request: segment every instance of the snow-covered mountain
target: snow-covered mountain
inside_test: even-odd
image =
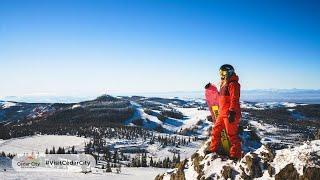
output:
[[[138,126],[150,130],[155,130],[159,132],[172,134],[195,135],[204,137],[208,136],[208,132],[211,124],[207,119],[209,115],[205,102],[201,99],[183,100],[176,98],[151,98],[139,96],[125,97],[120,97],[116,98],[109,96],[99,99],[77,103],[65,104],[57,103],[53,104],[37,103],[24,103],[5,101],[0,102],[0,122],[8,124],[12,123],[11,133],[14,137],[15,131],[21,131],[22,127],[29,128],[28,132],[32,132],[32,127],[27,124],[37,123],[42,126],[55,122],[60,122],[68,126],[68,123],[77,122],[83,123],[87,121],[94,124],[103,122],[103,121],[125,125],[134,126]],[[243,126],[249,125],[258,130],[263,142],[271,142],[281,144],[281,146],[295,143],[312,138],[313,134],[320,126],[319,121],[316,120],[320,115],[319,111],[320,105],[313,105],[284,102],[266,102],[268,103],[242,101],[241,106],[243,113],[243,122],[246,122]],[[19,124],[18,128],[15,124]]]
[[[314,133],[320,128],[320,105],[314,104],[306,104],[287,102],[253,102],[241,101],[242,115],[239,134],[242,140],[242,146],[245,156],[240,163],[233,163],[226,158],[213,155],[204,155],[202,150],[206,148],[212,125],[206,103],[203,99],[191,98],[187,99],[134,96],[123,96],[115,97],[104,95],[95,99],[74,103],[25,103],[10,101],[0,101],[0,140],[0,152],[13,154],[38,150],[43,153],[46,149],[51,150],[52,146],[63,147],[65,151],[71,151],[70,147],[75,146],[78,153],[91,153],[100,159],[94,173],[105,174],[103,167],[107,163],[105,148],[112,154],[119,153],[120,161],[116,164],[120,164],[133,174],[144,172],[139,170],[135,171],[132,166],[152,166],[143,168],[155,169],[148,177],[161,173],[158,178],[169,178],[178,179],[182,177],[192,179],[200,176],[205,178],[220,177],[229,177],[248,179],[255,177],[266,178],[270,170],[272,180],[284,167],[280,166],[280,161],[289,164],[287,168],[292,169],[290,159],[280,159],[281,152],[292,154],[291,159],[296,158],[298,152],[304,152],[303,148],[308,149],[312,148],[316,151],[311,153],[313,158],[317,158],[318,142],[314,141],[306,145],[307,141],[316,137]],[[16,175],[10,173],[7,159],[0,159],[3,168],[7,169],[8,177],[12,178]],[[148,164],[142,165],[136,164],[144,156]],[[32,179],[41,177],[34,174],[21,175]],[[264,161],[265,152],[273,159],[268,161],[269,165]],[[72,177],[70,175],[64,175],[50,174],[55,177],[64,178]],[[98,177],[94,175],[81,176],[79,178],[94,179]],[[294,165],[301,176],[301,169],[305,164],[301,162],[302,166]],[[250,165],[250,161],[254,161],[256,166]],[[304,171],[313,172],[310,168]],[[109,174],[102,177],[110,177]]]

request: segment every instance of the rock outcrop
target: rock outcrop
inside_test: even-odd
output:
[[[208,145],[208,141],[194,154],[188,159],[179,164],[179,167],[156,177],[157,180],[170,180],[198,180],[221,179],[242,179],[249,180],[257,178],[264,179],[275,179],[282,180],[286,179],[299,180],[312,180],[320,177],[320,140],[314,140],[316,141],[307,142],[302,145],[297,147],[274,151],[273,149],[267,146],[263,145],[255,151],[247,153],[240,161],[236,162],[233,161],[224,156],[213,153],[205,155],[205,151]]]

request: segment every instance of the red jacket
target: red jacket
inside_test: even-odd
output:
[[[230,77],[230,79],[225,84],[220,87],[219,98],[219,115],[222,117],[227,117],[230,110],[231,111],[235,111],[236,113],[236,118],[240,118],[241,117],[240,102],[240,84],[238,83],[239,79],[239,77],[235,74]]]

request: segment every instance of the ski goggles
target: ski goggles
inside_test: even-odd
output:
[[[220,70],[219,72],[222,79],[225,79],[227,76],[228,72],[226,71],[224,71]]]

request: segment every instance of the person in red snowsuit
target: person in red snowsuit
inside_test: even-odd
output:
[[[236,74],[233,67],[228,64],[226,64],[222,66],[221,65],[220,70],[221,82],[219,94],[219,115],[212,129],[212,138],[210,146],[210,152],[217,152],[221,141],[221,131],[225,128],[228,137],[231,145],[229,155],[231,159],[241,159],[241,144],[240,139],[238,135],[238,129],[240,121],[241,116],[240,103],[239,101],[240,97],[240,89],[239,78]]]

